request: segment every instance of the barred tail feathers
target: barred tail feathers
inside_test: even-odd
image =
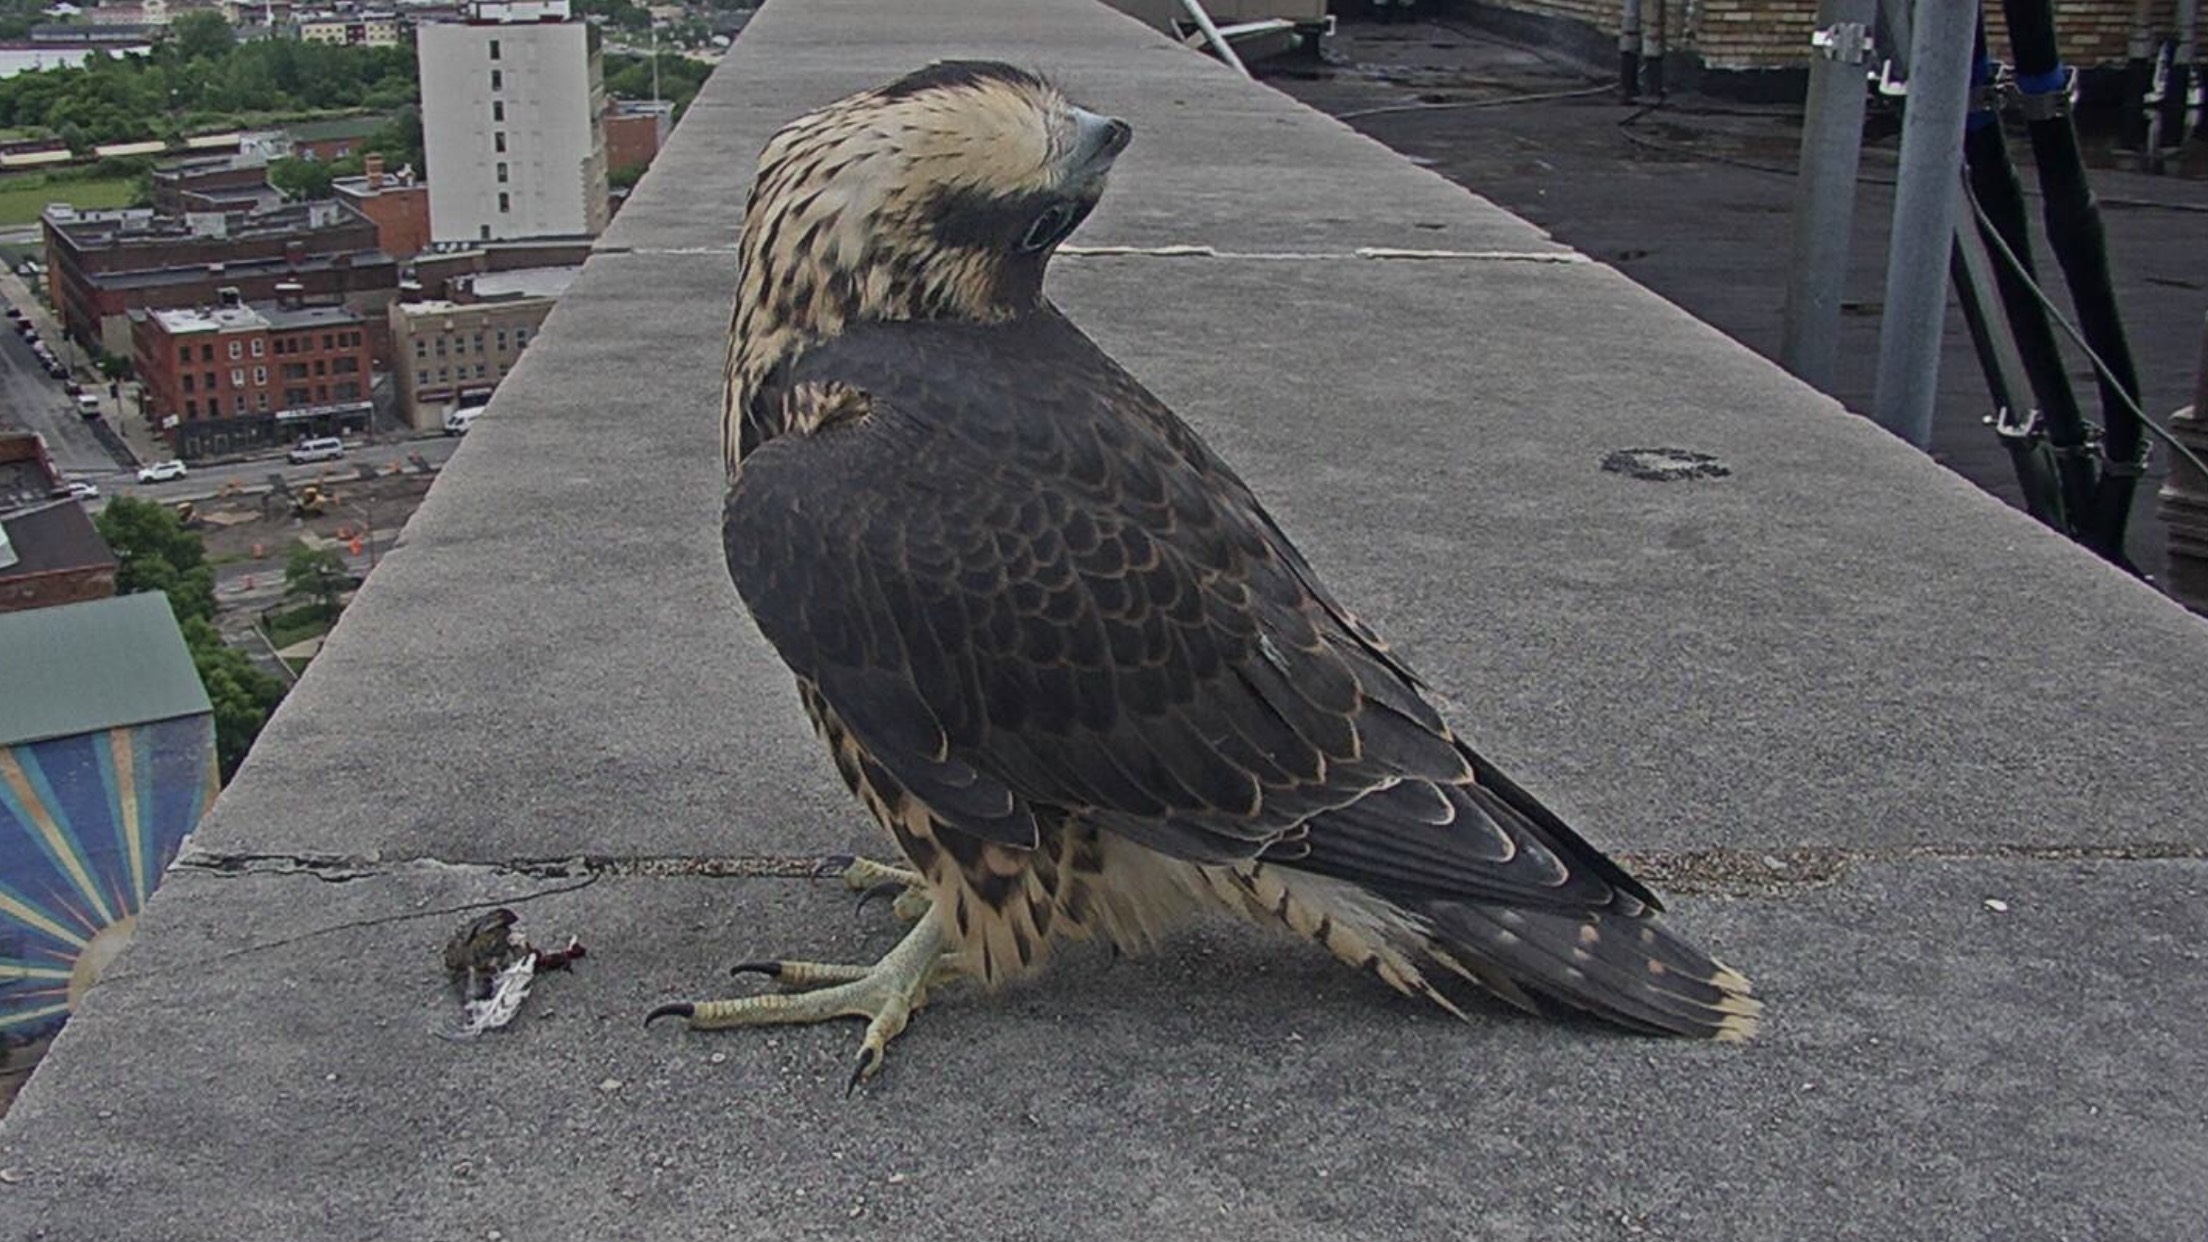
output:
[[[1254,919],[1280,924],[1408,995],[1420,996],[1462,1018],[1475,988],[1527,1012],[1577,1011],[1641,1033],[1738,1042],[1756,1034],[1762,1007],[1744,976],[1703,953],[1674,933],[1659,913],[1623,894],[1615,909],[1547,911],[1468,901],[1400,901],[1349,881],[1256,861],[1229,868],[1205,868],[1215,894]]]

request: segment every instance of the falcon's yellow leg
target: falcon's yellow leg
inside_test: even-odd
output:
[[[806,962],[755,963],[737,968],[772,974],[788,983],[811,990],[661,1006],[647,1016],[647,1023],[664,1016],[685,1017],[691,1029],[814,1023],[841,1017],[864,1017],[870,1021],[847,1090],[879,1072],[888,1042],[904,1029],[912,1013],[926,1004],[930,985],[955,976],[957,970],[944,955],[945,937],[940,913],[931,906],[899,944],[873,966],[848,966]]]

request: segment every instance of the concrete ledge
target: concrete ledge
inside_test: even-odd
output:
[[[1086,0],[774,1],[751,26],[196,838],[194,860],[153,898],[136,944],[65,1031],[0,1132],[0,1239],[26,1238],[935,1236],[981,1238],[1836,1238],[2184,1236],[2208,1205],[2208,1123],[2175,1084],[2202,1078],[2208,835],[2196,792],[2208,665],[2199,622],[1932,465],[1629,281],[1348,132]],[[914,1023],[876,1087],[841,1098],[854,1027],[714,1036],[638,1026],[653,1002],[721,988],[728,963],[772,951],[858,958],[895,932],[806,874],[824,855],[880,845],[838,785],[719,567],[716,408],[737,221],[756,146],[795,112],[942,54],[1001,56],[1055,70],[1139,133],[1083,246],[1208,245],[1228,258],[1066,255],[1052,277],[1061,304],[1236,461],[1342,593],[1407,650],[1472,736],[1600,841],[1671,879],[1680,921],[1756,979],[1773,1006],[1769,1036],[1744,1050],[1680,1046],[1489,1014],[1466,1026],[1397,1000],[1302,948],[1238,927],[1200,927],[1148,964],[1074,953],[1043,981],[990,998],[952,992]],[[445,1041],[438,948],[470,902],[512,902],[540,940],[578,934],[593,952],[574,974],[546,978],[514,1031],[468,1044]],[[1681,448],[1722,458],[1728,478],[1652,484],[1601,470],[1608,453]],[[1370,246],[1457,252],[1447,259],[1358,258]]]

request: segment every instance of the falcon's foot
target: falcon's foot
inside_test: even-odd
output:
[[[912,1014],[927,1003],[929,986],[953,978],[959,972],[944,953],[945,938],[939,913],[930,907],[897,946],[871,967],[796,961],[751,962],[735,968],[738,973],[766,973],[794,991],[712,1001],[671,1003],[653,1010],[646,1023],[665,1016],[683,1017],[694,1030],[747,1026],[815,1023],[841,1017],[865,1017],[869,1022],[846,1092],[880,1071],[888,1042],[903,1030]]]
[[[860,893],[859,905],[861,909],[874,897],[894,895],[892,911],[907,923],[917,921],[927,910],[931,901],[924,878],[916,871],[860,857],[854,859],[841,875],[847,887]]]

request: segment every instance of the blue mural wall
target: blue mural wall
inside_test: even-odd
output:
[[[212,716],[198,715],[0,748],[0,1045],[27,1043],[49,1035],[60,1026],[71,1005],[71,984],[128,938],[137,912],[219,788]]]

